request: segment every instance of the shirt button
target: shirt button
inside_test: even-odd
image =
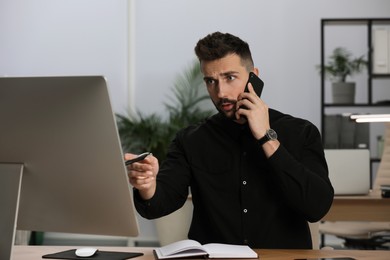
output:
[[[244,213],[248,213],[246,212],[249,210],[245,209],[243,211]]]
[[[242,184],[245,185],[248,183],[245,181],[243,181]]]

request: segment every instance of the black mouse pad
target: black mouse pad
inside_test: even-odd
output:
[[[135,252],[120,252],[106,251],[102,251],[98,250],[93,256],[89,257],[79,257],[75,255],[75,249],[71,249],[73,250],[68,250],[56,253],[43,255],[42,258],[53,259],[92,259],[96,260],[100,259],[111,260],[123,260],[132,258],[143,255],[143,253]]]

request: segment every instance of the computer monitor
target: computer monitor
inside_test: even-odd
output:
[[[9,259],[14,241],[14,229],[40,231],[125,236],[137,236],[139,231],[119,137],[106,83],[105,78],[100,76],[77,76],[73,77],[8,77],[0,78],[0,235],[0,259]]]

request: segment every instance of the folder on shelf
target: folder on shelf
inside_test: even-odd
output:
[[[373,73],[376,74],[385,74],[390,73],[389,55],[390,55],[389,51],[390,45],[389,39],[390,35],[390,27],[379,27],[373,29]]]
[[[369,148],[369,124],[359,124],[349,119],[349,116],[340,114],[336,114],[332,115],[325,115],[324,122],[324,149],[346,149]]]
[[[369,144],[370,143],[369,136],[369,124],[361,124],[357,123],[359,124],[355,124],[355,132],[354,141],[355,147],[353,148],[364,148],[368,149],[370,147]]]
[[[324,133],[324,147],[328,149],[338,149],[339,147],[339,133],[340,119],[340,115],[326,115],[324,119],[324,128],[325,126]]]
[[[355,138],[355,130],[356,124],[354,121],[350,120],[349,115],[341,115],[340,126],[339,130],[340,134],[340,146],[339,148],[343,149],[354,148],[355,146],[355,142],[354,144]]]

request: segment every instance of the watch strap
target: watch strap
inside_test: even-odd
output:
[[[275,131],[273,129],[269,129],[265,132],[267,133],[261,138],[257,140],[258,144],[262,146],[264,144],[269,141],[277,139],[277,135]]]

